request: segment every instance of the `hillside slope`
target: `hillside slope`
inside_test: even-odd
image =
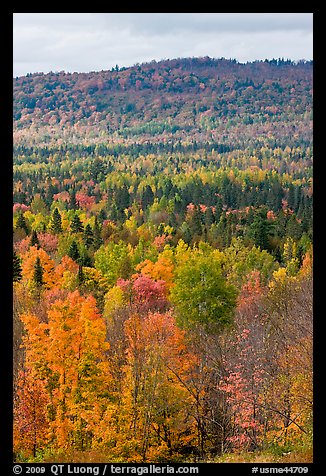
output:
[[[13,79],[14,105],[14,138],[16,143],[25,145],[68,142],[75,143],[131,142],[179,140],[184,142],[211,141],[241,147],[258,144],[286,146],[310,145],[312,138],[312,81],[313,67],[312,62],[303,62],[296,64],[287,60],[258,61],[244,64],[231,60],[204,57],[156,61],[131,67],[91,73],[37,73]]]

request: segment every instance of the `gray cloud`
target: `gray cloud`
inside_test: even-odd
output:
[[[312,59],[312,14],[306,13],[133,13],[14,13],[14,75],[20,75],[37,71],[91,71],[109,69],[117,64],[121,66],[128,66],[146,61],[187,56],[231,57],[241,61],[279,57],[298,59]]]
[[[100,20],[110,25],[118,24],[126,26],[136,33],[139,32],[167,34],[170,32],[182,31],[213,32],[229,31],[244,32],[270,31],[283,29],[288,30],[311,30],[312,24],[312,18],[309,14],[295,13],[284,13],[280,14],[270,13],[141,13],[127,13],[117,14],[96,14]]]

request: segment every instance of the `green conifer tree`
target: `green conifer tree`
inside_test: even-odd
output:
[[[80,233],[84,231],[83,225],[78,215],[76,214],[75,214],[71,222],[70,227],[72,233]]]
[[[42,287],[44,283],[43,278],[43,268],[41,264],[40,257],[37,257],[34,266],[34,270],[32,279],[35,284],[38,288]]]
[[[33,230],[31,236],[30,242],[30,246],[37,246],[35,247],[40,248],[40,245],[38,237],[36,230]]]
[[[93,244],[94,240],[94,237],[92,229],[90,225],[91,224],[87,224],[84,230],[83,236],[83,240],[86,247],[86,248],[90,248]]]
[[[16,282],[20,281],[22,278],[22,271],[20,258],[18,256],[14,250],[13,253],[13,281]]]
[[[27,224],[24,216],[22,212],[20,212],[17,220],[16,227],[16,228],[20,228],[24,230],[27,236],[29,233],[29,232]]]
[[[202,216],[202,212],[200,211],[199,207],[196,206],[189,224],[190,230],[193,236],[201,236],[202,234],[202,224],[201,220]]]
[[[76,210],[78,208],[76,198],[76,192],[74,188],[73,188],[70,194],[69,201],[69,209]]]
[[[51,231],[56,234],[58,234],[62,232],[62,222],[61,215],[58,209],[59,208],[55,208],[52,215],[49,226]]]
[[[78,246],[75,240],[73,240],[68,251],[68,256],[76,262],[79,262],[80,258],[80,254]]]
[[[96,251],[103,243],[103,241],[101,235],[101,228],[99,224],[97,216],[95,218],[93,230],[93,244]]]
[[[77,276],[77,282],[78,286],[82,286],[82,285],[84,282],[85,278],[83,270],[83,266],[80,264],[79,264]]]
[[[208,207],[205,212],[205,224],[209,227],[215,222],[215,218],[211,208],[212,207]]]

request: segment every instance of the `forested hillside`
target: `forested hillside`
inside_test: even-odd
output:
[[[215,60],[208,58],[191,58],[149,63],[132,67],[93,73],[63,73],[37,74],[14,79],[14,103],[15,137],[17,141],[25,140],[27,144],[60,142],[70,140],[74,143],[91,143],[112,140],[120,142],[135,142],[180,140],[191,141],[209,141],[230,147],[241,146],[293,146],[308,145],[311,140],[312,98],[312,62],[295,64],[289,61],[276,60],[243,64],[223,59]]]
[[[245,454],[253,460],[259,455],[271,462],[287,454],[290,461],[304,462],[312,459],[312,260],[313,222],[312,63],[276,60],[247,63],[206,57],[168,60],[91,73],[37,73],[14,79],[14,194],[13,198],[14,282],[14,430],[16,461],[59,461],[176,462],[238,460]]]

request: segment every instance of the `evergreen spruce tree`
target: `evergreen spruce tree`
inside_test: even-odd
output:
[[[188,222],[183,222],[183,223],[180,228],[180,229],[182,233],[182,238],[185,243],[189,245],[190,244],[192,239],[192,235],[188,224],[186,223]]]
[[[91,224],[87,224],[84,230],[83,236],[83,240],[86,247],[86,248],[90,248],[93,244],[94,240],[94,237],[92,229],[90,225]]]
[[[103,243],[103,241],[101,235],[101,228],[99,224],[97,216],[96,216],[94,221],[93,234],[93,244],[96,251]]]
[[[97,156],[91,164],[89,170],[90,176],[94,181],[98,181],[99,182],[103,178],[105,171],[104,165],[102,160],[100,160]],[[99,176],[100,174],[100,178]]]
[[[202,221],[201,223],[202,214],[198,206],[196,206],[193,213],[189,226],[190,228],[190,230],[193,236],[201,236],[202,234]]]
[[[20,259],[14,250],[13,253],[13,281],[16,282],[20,281],[22,278],[22,271]]]
[[[69,201],[69,209],[75,210],[77,209],[76,192],[74,188],[73,188],[70,194]]]
[[[58,209],[59,208],[55,208],[52,215],[50,223],[50,230],[54,232],[52,233],[58,234],[62,232],[62,222],[61,215]]]
[[[267,218],[265,208],[257,211],[253,222],[250,227],[250,232],[251,236],[254,241],[255,245],[262,250],[266,249],[264,250],[270,251],[269,237],[272,233],[272,229],[273,225]]]
[[[293,208],[295,213],[297,214],[298,212],[301,201],[302,191],[302,186],[300,185],[295,188],[294,200],[294,204]]]
[[[298,221],[295,215],[293,213],[288,220],[287,222],[286,229],[286,236],[290,237],[297,241],[301,238],[303,232],[301,224]]]
[[[289,186],[287,199],[288,203],[288,207],[292,209],[293,210],[295,206],[295,189],[292,183],[290,183]]]
[[[233,234],[233,228],[234,228],[232,220],[232,214],[230,213],[226,218],[226,227],[224,237],[224,243],[225,247],[229,247],[231,243]]]
[[[71,222],[70,227],[72,233],[80,233],[84,231],[83,225],[78,215],[76,214],[75,214]]]
[[[20,212],[17,220],[16,227],[16,228],[20,228],[24,230],[27,236],[29,233],[29,232],[25,218],[22,212]]]
[[[118,211],[122,211],[130,206],[130,195],[127,187],[125,183],[122,187],[117,189],[115,195],[115,201]]]
[[[154,200],[154,194],[150,185],[146,185],[146,186],[143,191],[142,194],[141,200],[143,209],[145,210],[148,206],[153,204]]]
[[[205,224],[209,227],[215,222],[215,218],[213,213],[211,207],[208,207],[206,211],[205,212]]]
[[[313,230],[313,204],[312,197],[305,196],[304,199],[303,209],[301,214],[302,218],[302,227],[303,231],[308,233],[309,237],[312,238]]]
[[[117,222],[118,220],[118,211],[117,207],[115,203],[113,203],[110,214],[110,218],[113,222]]]
[[[222,212],[222,213],[219,220],[217,224],[216,230],[216,234],[219,239],[220,243],[225,246],[226,240],[227,242],[226,235],[227,225],[227,221],[225,212]]]
[[[80,258],[80,253],[78,247],[78,246],[75,240],[73,240],[68,251],[68,256],[76,262],[79,262]]]
[[[85,248],[81,250],[80,257],[78,261],[78,263],[85,267],[92,267],[93,265],[93,261],[90,255],[88,254],[87,249],[85,249]]]
[[[171,212],[170,214],[168,223],[172,228],[177,229],[178,225],[178,223],[176,215],[174,212]],[[175,233],[174,231],[173,233]]]
[[[36,230],[33,230],[32,233],[30,241],[30,246],[37,246],[35,247],[40,248],[40,245],[38,237]]]
[[[34,266],[34,270],[32,279],[33,281],[39,289],[44,284],[43,277],[43,268],[41,264],[40,258],[39,255],[36,259]]]
[[[78,286],[81,286],[84,282],[85,278],[83,270],[83,266],[80,264],[79,264],[77,276],[77,282]]]
[[[222,201],[220,197],[217,197],[215,209],[214,213],[215,219],[215,223],[219,223],[219,221],[223,212],[223,205]]]
[[[103,221],[107,219],[107,214],[105,210],[105,209],[102,208],[99,213],[98,216],[99,221],[102,223],[103,223]]]

